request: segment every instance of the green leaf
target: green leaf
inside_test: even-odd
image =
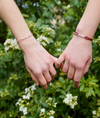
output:
[[[89,91],[86,91],[86,96],[87,98],[92,95],[95,96],[95,94],[92,88],[87,88],[89,89],[85,89]]]
[[[95,94],[92,88],[90,91],[93,96],[95,96]]]
[[[33,118],[35,117],[27,116],[21,116],[21,118]]]
[[[57,92],[60,92],[61,94],[66,96],[66,92],[65,91],[61,89],[57,89]]]
[[[21,14],[24,16],[22,17],[28,18],[30,16],[26,14]]]
[[[52,104],[54,104],[56,100],[55,97],[53,97]]]
[[[66,97],[64,95],[60,95],[59,98],[64,99]]]
[[[51,43],[55,42],[50,38],[48,38],[48,41]]]
[[[71,89],[72,85],[68,85],[65,91],[69,91]]]
[[[45,107],[48,108],[48,104],[44,102],[40,103]]]
[[[38,95],[34,95],[33,98],[36,103],[38,103],[37,96]]]
[[[83,83],[80,87],[80,92],[83,91],[84,87],[85,87]]]
[[[42,25],[42,20],[40,19],[38,19],[36,24],[38,28],[39,27]]]
[[[91,95],[89,90],[87,93],[86,91],[86,98],[87,98]]]
[[[99,88],[97,89],[95,89],[95,94],[97,94],[100,98],[100,92]]]

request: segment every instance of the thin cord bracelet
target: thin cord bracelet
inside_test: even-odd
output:
[[[84,38],[87,40],[93,41],[92,40],[92,39],[87,36],[84,36],[78,33],[79,32],[74,32],[74,35]]]
[[[18,40],[17,42],[18,44],[23,41],[23,40],[28,38],[29,37],[33,36],[32,32],[31,34],[30,34],[27,36]]]

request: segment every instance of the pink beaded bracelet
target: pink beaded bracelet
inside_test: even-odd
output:
[[[27,36],[18,40],[17,42],[18,44],[23,41],[23,40],[28,38],[29,37],[33,36],[32,32],[31,34],[30,34]]]
[[[86,36],[84,36],[78,33],[79,32],[74,32],[74,35],[84,38],[87,40],[93,41],[92,40],[92,39]]]

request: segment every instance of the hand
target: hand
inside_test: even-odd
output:
[[[54,77],[56,75],[56,71],[54,67],[53,66],[53,65],[57,59],[48,53],[34,38],[35,37],[31,37],[27,39],[22,41],[20,44],[20,46],[22,50],[24,55],[24,59],[26,64],[27,71],[28,71],[32,78],[36,83],[38,86],[40,82],[41,86],[42,84],[43,89],[47,89],[47,84],[51,82],[51,81]]]
[[[66,73],[68,73],[68,78],[73,79],[74,81],[74,85],[76,89],[79,85],[81,77],[83,77],[83,75],[87,72],[92,61],[92,45],[91,41],[85,39],[80,37],[78,37],[74,35],[72,39],[69,43],[68,45],[64,51],[61,55],[56,62],[56,64],[55,64],[57,68],[61,67],[62,71]],[[63,65],[63,61],[65,61],[64,63]]]

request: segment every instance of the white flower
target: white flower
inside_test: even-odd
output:
[[[45,108],[43,108],[42,107],[41,112],[45,112]]]
[[[55,112],[56,111],[50,110],[51,115],[53,115]]]
[[[23,107],[25,106],[24,105],[20,106],[19,111],[23,112],[24,115],[28,114],[27,113],[27,107]]]
[[[17,101],[16,106],[19,105],[19,101],[18,103]]]
[[[32,91],[35,90],[36,90],[36,85],[35,84],[29,87]]]
[[[51,83],[48,85],[52,86],[52,83]]]
[[[59,51],[57,52],[61,52],[61,49],[59,48],[55,50]]]
[[[27,93],[31,90],[29,88],[25,88],[25,93]]]
[[[21,118],[26,118],[26,116],[21,116]]]
[[[41,35],[37,40],[39,42],[44,41],[49,44],[49,41],[47,37],[46,39],[46,37]]]
[[[17,43],[16,39],[8,39],[4,42],[5,50],[6,51],[8,51],[10,49],[15,49],[13,50],[17,49],[20,50],[20,49]]]
[[[29,92],[27,95],[23,95],[23,99],[28,99],[29,100],[31,96],[31,94]]]
[[[20,98],[16,104],[17,105],[19,105],[24,102],[21,98]]]
[[[43,116],[45,113],[45,108],[42,108],[40,112],[40,116]]]
[[[53,107],[56,107],[57,103],[55,103],[54,102]]]
[[[19,111],[23,111],[24,105],[22,105],[21,107],[20,105]]]
[[[55,118],[52,116],[48,117],[51,118]]]
[[[73,98],[72,94],[67,94],[65,100],[64,98],[63,102],[68,105],[73,109],[74,109],[74,108],[77,104],[77,96],[74,96]]]
[[[6,53],[9,49],[9,47],[5,47],[5,48]]]
[[[74,104],[71,104],[70,106],[73,110],[74,108]]]
[[[48,27],[44,29],[48,30],[46,31],[49,31],[48,34],[50,31],[55,34],[55,32],[52,28]]]
[[[69,99],[72,99],[72,94],[68,94],[65,96]]]
[[[27,96],[25,95],[23,95],[23,99],[27,99]]]
[[[93,115],[96,115],[96,111],[94,111],[96,110],[92,111]]]
[[[72,99],[65,98],[64,101],[66,104],[70,104],[72,101]]]
[[[51,101],[53,99],[50,97],[47,99]]]
[[[26,115],[27,113],[27,107],[24,107],[23,110],[23,114]]]
[[[44,46],[48,45],[44,42],[42,42],[42,45]]]
[[[68,5],[67,4],[67,8],[70,8],[72,6]]]

